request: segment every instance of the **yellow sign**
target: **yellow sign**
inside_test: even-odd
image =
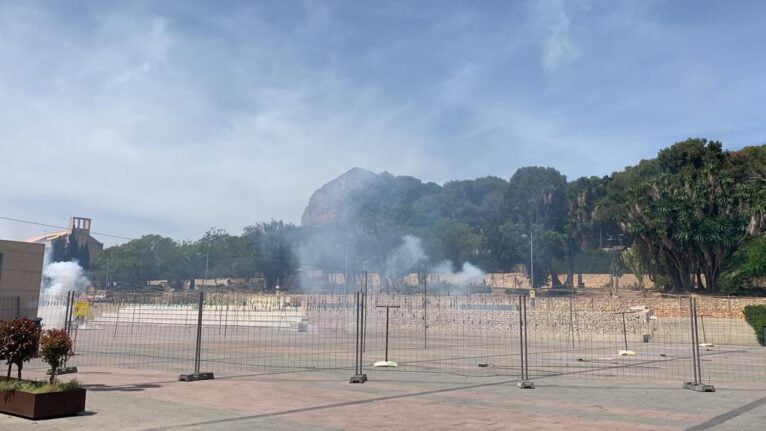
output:
[[[530,298],[535,298],[536,294],[535,290],[534,289],[530,289],[530,290],[529,294]]]
[[[73,308],[73,317],[88,317],[89,313],[89,302],[85,301],[75,301]]]

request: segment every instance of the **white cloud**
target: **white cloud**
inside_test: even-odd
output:
[[[549,73],[557,71],[561,67],[580,58],[580,52],[573,38],[570,19],[565,7],[570,3],[559,0],[546,0],[537,2],[538,18],[543,31],[541,64],[544,70]]]

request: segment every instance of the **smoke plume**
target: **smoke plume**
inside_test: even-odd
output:
[[[51,253],[50,248],[46,247],[44,262],[43,276],[41,290],[41,294],[48,295],[56,295],[65,293],[69,291],[83,291],[90,283],[82,267],[76,261],[64,262],[51,262]]]

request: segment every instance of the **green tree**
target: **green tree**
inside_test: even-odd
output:
[[[297,229],[294,225],[280,221],[272,221],[259,223],[245,228],[243,234],[247,247],[253,257],[253,262],[257,263],[257,269],[263,276],[266,282],[267,288],[272,289],[278,284],[284,288],[288,288],[289,277],[297,272],[299,262],[293,248],[297,241]]]
[[[515,258],[530,267],[529,254],[530,245],[528,239],[522,239],[522,235],[533,234],[534,240],[535,279],[532,285],[537,286],[545,283],[546,279],[550,276],[552,285],[557,287],[562,285],[552,265],[554,258],[560,258],[565,255],[564,238],[567,210],[567,178],[553,168],[525,167],[516,171],[510,180],[505,195],[508,220],[500,229],[506,247],[515,251]]]
[[[643,292],[645,289],[645,285],[644,278],[647,273],[647,257],[640,249],[640,245],[636,244],[631,247],[623,251],[620,255],[623,265],[637,278],[638,286]]]
[[[688,292],[696,285],[712,293],[718,292],[718,280],[723,262],[736,250],[740,243],[756,232],[748,228],[757,210],[752,201],[763,187],[762,179],[754,182],[737,182],[729,156],[718,142],[701,139],[691,139],[676,144],[659,152],[657,160],[658,173],[628,189],[627,198],[624,206],[627,223],[630,231],[662,266],[662,270],[670,277],[674,290]]]
[[[123,244],[105,249],[95,260],[93,266],[94,273],[99,281],[105,278],[108,264],[109,279],[126,287],[141,285],[150,280],[164,279],[173,280],[185,278],[189,275],[182,270],[184,266],[180,247],[174,240],[156,235],[146,235],[138,239],[132,240]]]
[[[761,236],[752,239],[736,250],[724,265],[724,271],[721,278],[722,290],[727,293],[736,294],[743,294],[754,288],[763,287],[755,285],[759,280],[763,281],[766,277],[766,237]]]

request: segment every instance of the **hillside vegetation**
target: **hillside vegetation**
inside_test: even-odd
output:
[[[447,182],[443,185],[425,183],[412,177],[377,174],[356,167],[315,191],[303,215],[301,227],[275,221],[249,226],[239,236],[213,229],[197,242],[183,243],[152,235],[106,250],[92,265],[97,273],[109,264],[113,280],[136,283],[144,280],[202,278],[206,262],[209,277],[262,277],[270,287],[302,268],[391,272],[391,255],[402,247],[404,236],[417,237],[423,254],[407,270],[424,271],[448,260],[456,271],[467,261],[489,272],[508,272],[517,264],[530,264],[530,235],[534,243],[535,284],[572,285],[578,272],[629,272],[646,274],[665,291],[711,293],[745,293],[757,288],[757,280],[765,275],[762,260],[766,222],[766,146],[748,147],[738,151],[724,151],[720,142],[692,138],[660,151],[657,156],[603,177],[585,177],[570,181],[554,168],[533,166],[518,169],[510,179],[491,177]],[[568,274],[560,280],[557,273]]]

